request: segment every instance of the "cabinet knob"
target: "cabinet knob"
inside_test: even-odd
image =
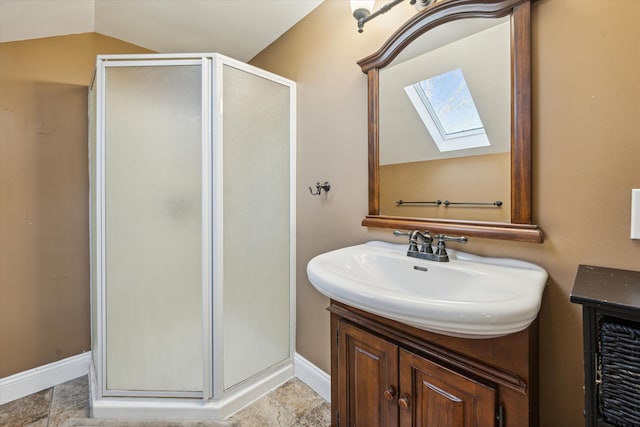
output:
[[[386,399],[388,400],[392,400],[395,398],[396,392],[395,388],[393,386],[389,386],[384,392],[383,394]]]
[[[409,409],[409,408],[411,404],[410,396],[408,394],[404,394],[402,398],[398,399],[398,405],[403,409]]]

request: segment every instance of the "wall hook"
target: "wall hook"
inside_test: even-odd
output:
[[[316,182],[316,192],[313,191],[312,187],[309,187],[309,192],[310,190],[311,195],[318,196],[321,194],[321,193],[323,189],[326,193],[327,192],[329,191],[331,187],[328,181],[325,181],[323,185],[319,182],[320,181]]]

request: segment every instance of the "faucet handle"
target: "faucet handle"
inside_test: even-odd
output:
[[[417,230],[407,231],[394,230],[393,233],[396,236],[405,236],[412,237],[416,238],[416,236],[420,235],[426,238],[430,237],[430,232],[427,230],[421,231]]]
[[[467,243],[468,239],[466,236],[450,236],[442,234],[437,236],[438,242],[443,241],[441,242],[447,241],[451,241],[464,244]]]
[[[464,236],[450,236],[442,234],[436,235],[437,241],[436,255],[448,258],[448,253],[447,255],[445,241],[452,241],[460,243],[467,243],[468,239]]]
[[[417,241],[417,236],[420,232],[418,230],[414,230],[410,232],[396,230],[392,233],[396,236],[408,236],[409,238],[409,249],[407,249],[411,252],[418,252]]]
[[[406,236],[410,237],[412,233],[412,232],[401,231],[399,230],[394,230],[393,232],[394,236]]]
[[[460,243],[464,244],[468,241],[467,237],[463,236],[450,236],[442,234],[436,235],[437,241],[437,249],[436,254],[442,256],[446,256],[447,254],[446,250],[445,241],[451,241]]]

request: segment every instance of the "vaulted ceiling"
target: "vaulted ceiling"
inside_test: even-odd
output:
[[[243,61],[248,61],[279,37],[319,5],[324,0],[0,0],[0,42],[4,42],[88,32],[96,32],[163,53],[178,52],[218,52]]]

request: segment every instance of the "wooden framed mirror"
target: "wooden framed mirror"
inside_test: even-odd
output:
[[[532,185],[531,168],[531,53],[530,0],[441,0],[424,9],[408,21],[375,53],[359,61],[358,65],[368,77],[369,211],[362,224],[369,227],[428,230],[435,233],[446,233],[479,237],[539,243],[543,241],[543,234],[537,225],[532,224],[531,210]],[[381,100],[380,93],[382,72],[396,66],[394,61],[416,47],[419,41],[436,34],[445,24],[468,28],[484,20],[493,20],[497,23],[506,22],[505,49],[506,54],[504,79],[507,92],[504,108],[509,124],[505,125],[505,172],[503,182],[509,181],[511,186],[503,190],[506,200],[487,209],[502,209],[503,218],[488,221],[480,214],[479,219],[472,214],[488,208],[474,206],[476,201],[468,200],[459,209],[444,190],[441,194],[426,194],[424,202],[413,202],[427,204],[424,215],[403,215],[396,212],[381,211]],[[448,183],[433,179],[438,189],[446,189]],[[446,217],[457,208],[462,217]],[[473,182],[466,182],[473,195],[480,192],[472,187]],[[398,200],[395,205],[402,205],[402,195],[393,195]],[[484,173],[478,172],[471,181],[478,181]],[[386,140],[404,140],[399,136],[389,138],[385,136]],[[469,156],[482,157],[476,152],[472,152]],[[494,61],[481,59],[478,63]],[[455,159],[449,163],[460,163]],[[446,197],[447,203],[441,201]]]

